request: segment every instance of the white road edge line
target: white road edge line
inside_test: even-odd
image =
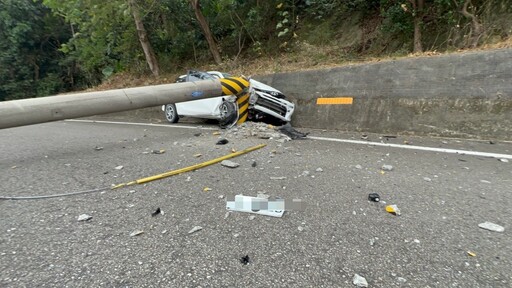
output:
[[[307,136],[307,138],[312,139],[324,141],[337,142],[356,144],[361,144],[365,145],[378,146],[398,148],[416,150],[428,151],[446,153],[456,154],[463,155],[471,155],[476,156],[489,157],[501,159],[512,159],[512,155],[483,152],[452,149],[429,147],[410,145],[395,144],[389,143],[372,142],[356,140],[351,140],[332,138],[321,137],[311,136]]]
[[[333,138],[311,136],[307,136],[307,138],[317,140],[325,141],[346,143],[367,145],[374,146],[390,147],[397,148],[426,151],[446,153],[463,155],[467,155],[489,157],[500,159],[512,159],[512,155],[474,151],[430,147],[398,144],[374,142]],[[193,126],[186,126],[167,124],[140,123],[128,122],[103,121],[91,120],[86,120],[70,119],[65,121],[75,122],[98,123],[109,124],[130,125],[153,126],[171,128],[194,129],[213,130],[217,130],[216,128]]]
[[[219,130],[215,128],[206,127],[192,126],[187,126],[168,124],[162,124],[146,123],[126,122],[106,121],[90,120],[68,119],[67,118],[66,122],[75,122],[94,123],[109,124],[130,125],[149,126],[160,127],[171,128],[192,129],[214,130]]]

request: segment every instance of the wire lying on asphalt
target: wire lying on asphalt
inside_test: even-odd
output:
[[[68,193],[48,195],[38,196],[0,196],[0,200],[32,200],[53,198],[71,196],[75,195],[93,193],[122,188],[133,185],[138,184],[142,184],[153,181],[195,170],[209,166],[227,159],[233,158],[253,151],[262,148],[266,146],[266,144],[260,144],[255,146],[236,152],[211,160],[184,168],[170,171],[160,174],[140,179],[126,183],[122,183],[111,187],[99,188],[90,190]]]
[[[0,200],[32,200],[43,199],[54,198],[70,196],[82,194],[95,193],[104,191],[112,189],[109,187],[103,187],[105,188],[100,188],[89,190],[75,192],[58,194],[47,195],[37,196],[0,196]]]

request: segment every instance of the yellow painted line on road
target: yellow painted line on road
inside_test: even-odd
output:
[[[353,97],[335,97],[331,98],[317,98],[317,105],[349,105],[353,104]]]

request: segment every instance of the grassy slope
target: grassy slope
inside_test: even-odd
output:
[[[316,69],[326,68],[345,65],[366,63],[398,59],[408,57],[434,57],[442,54],[437,52],[426,52],[417,54],[397,55],[381,57],[363,56],[365,57],[349,57],[336,51],[339,48],[331,45],[315,46],[302,42],[293,49],[297,52],[282,53],[278,56],[253,58],[249,59],[238,58],[237,60],[229,60],[220,65],[208,64],[202,65],[192,64],[189,69],[208,70],[214,70],[226,72],[236,75],[243,75],[247,76]],[[179,71],[174,73],[166,73],[157,78],[147,75],[138,75],[130,73],[119,73],[114,75],[98,86],[87,90],[104,90],[173,83],[178,76],[187,72],[185,71]],[[463,53],[469,51],[479,51],[506,48],[512,48],[512,39],[489,45],[484,45],[478,48],[454,51],[448,53]]]

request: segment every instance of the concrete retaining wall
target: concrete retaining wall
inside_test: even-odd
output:
[[[302,127],[383,133],[430,135],[461,137],[505,139],[512,140],[512,49],[499,50],[406,59],[340,67],[329,69],[258,76],[253,77],[284,92],[298,106],[292,121],[293,126]],[[354,97],[353,105],[317,105],[315,100],[320,97]]]

